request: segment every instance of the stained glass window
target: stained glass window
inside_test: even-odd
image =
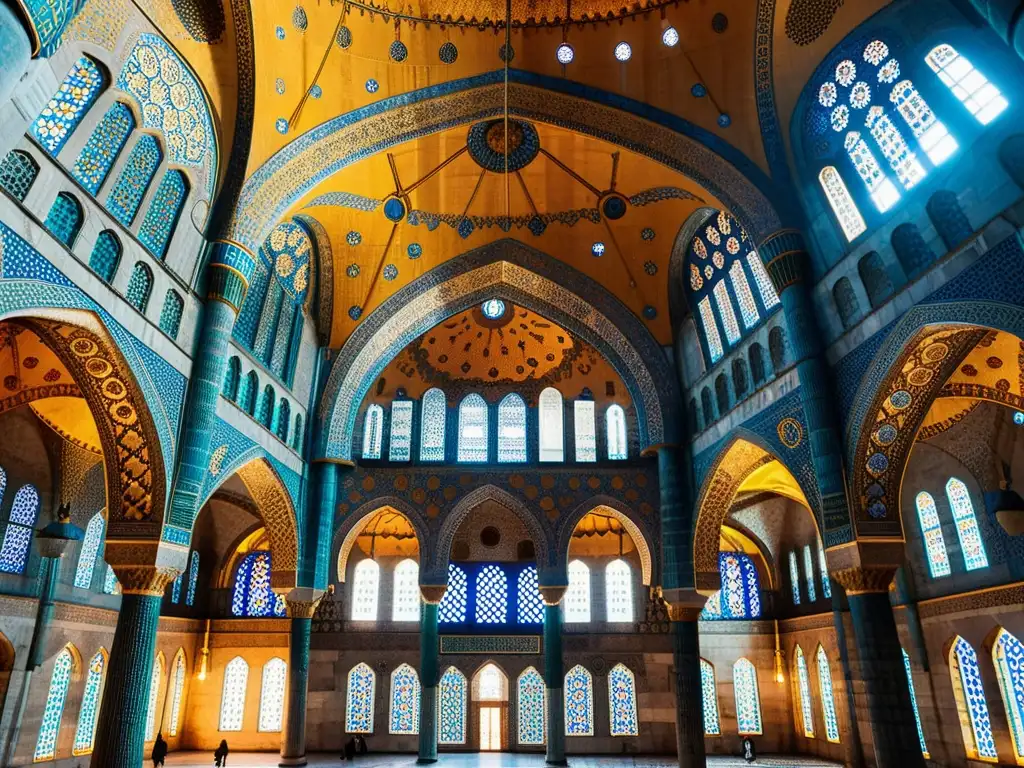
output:
[[[820,542],[818,543],[818,560],[823,594],[824,598],[831,599],[831,588],[826,559],[825,552]]]
[[[725,619],[746,619],[757,618],[761,616],[760,585],[756,566],[750,556],[737,552],[719,552],[719,568],[722,588],[709,599],[699,618],[706,620]]]
[[[104,679],[105,660],[104,651],[100,650],[90,659],[73,745],[72,754],[76,756],[92,753],[95,732]]]
[[[182,172],[173,169],[165,172],[139,229],[138,234],[139,241],[158,259],[163,260],[172,235],[184,205],[188,187]]]
[[[26,152],[15,150],[9,153],[0,165],[0,187],[7,191],[16,200],[22,202],[24,201],[39,172],[38,166],[34,159]]]
[[[236,616],[257,617],[283,617],[286,611],[283,598],[271,591],[270,576],[272,569],[272,553],[268,551],[256,551],[246,555],[239,565],[236,574],[232,600],[232,614]]]
[[[904,663],[915,720],[918,735],[922,754],[927,758],[929,755],[924,735],[917,703],[910,660],[908,655],[905,650],[901,649]]]
[[[740,332],[736,317],[732,306],[727,287],[724,281],[720,281],[715,284],[713,292],[718,311],[723,323],[727,340],[730,344],[735,344],[740,338]]]
[[[276,395],[272,386],[268,384],[265,386],[259,401],[257,413],[255,419],[265,427],[269,429],[272,424]]]
[[[988,759],[995,761],[997,757],[986,700],[975,650],[961,637],[957,637],[950,649],[950,671],[967,758],[975,759]]]
[[[59,192],[47,215],[44,225],[54,237],[69,248],[73,247],[83,223],[83,215],[81,207],[77,200],[70,194],[65,192]]]
[[[93,195],[97,194],[135,125],[135,119],[129,107],[122,102],[115,102],[108,110],[92,133],[71,170],[72,175],[80,185]]]
[[[721,730],[717,697],[717,688],[714,669],[711,663],[702,658],[700,663],[702,690],[702,702],[704,733],[708,735],[721,735]]]
[[[632,622],[634,618],[633,613],[633,593],[632,574],[630,566],[623,559],[616,559],[608,563],[605,570],[606,609],[608,622]]]
[[[458,624],[465,623],[467,616],[467,574],[461,567],[450,563],[448,569],[448,582],[446,590],[438,608],[439,623],[453,623]]]
[[[106,207],[113,217],[128,228],[134,221],[145,195],[162,160],[162,153],[157,137],[145,133],[138,140],[130,153],[124,166],[106,200]]]
[[[287,678],[287,664],[283,659],[275,657],[270,659],[263,665],[259,708],[258,727],[259,732],[281,732],[282,724],[284,708],[285,689]]]
[[[518,743],[522,745],[544,745],[546,741],[546,693],[544,679],[532,665],[522,672],[517,681]]]
[[[467,680],[463,674],[454,667],[449,667],[440,679],[438,690],[438,745],[460,745],[466,742]]]
[[[389,716],[389,734],[418,734],[420,721],[419,710],[421,693],[420,684],[417,673],[411,666],[403,663],[392,672],[391,679],[391,690]]]
[[[57,91],[44,108],[31,127],[31,134],[49,154],[56,157],[61,148],[81,121],[106,84],[106,80],[96,63],[87,57],[83,56],[77,60],[63,80]]]
[[[989,82],[983,74],[973,67],[969,60],[962,56],[950,45],[942,44],[933,49],[926,58],[928,64],[941,80],[975,117],[982,125],[986,125],[1005,110],[1008,106],[1008,102],[996,86]]]
[[[148,696],[145,738],[147,742],[156,740],[156,713],[160,690],[162,683],[164,660],[162,653],[158,653],[153,664]]]
[[[74,665],[74,658],[69,648],[65,647],[57,656],[55,660],[34,754],[34,762],[54,759],[63,710]]]
[[[482,624],[504,624],[507,620],[507,580],[503,569],[496,565],[487,565],[482,568],[477,575],[476,582],[476,591],[475,622]]]
[[[423,395],[421,402],[421,426],[420,461],[444,461],[445,455],[446,409],[446,399],[443,391],[433,387]]]
[[[219,732],[241,731],[243,722],[245,705],[246,692],[249,669],[248,665],[242,657],[236,656],[227,664],[225,668],[219,724]]]
[[[585,623],[591,621],[590,598],[590,568],[580,560],[572,560],[568,566],[568,586],[562,602],[564,609],[564,622],[569,623]]]
[[[528,566],[521,571],[518,577],[517,584],[518,599],[517,604],[517,620],[519,624],[538,624],[543,622],[544,614],[543,602],[539,591],[538,574],[535,566]]]
[[[375,686],[375,673],[366,663],[359,663],[348,672],[347,683],[346,733],[362,733],[369,734],[373,732]]]
[[[760,317],[741,261],[736,260],[729,269],[730,280],[739,305],[745,329],[753,328],[759,321]]]
[[[626,433],[625,413],[623,408],[616,404],[612,404],[605,413],[606,425],[608,460],[623,460],[628,458],[628,447]]]
[[[582,665],[577,665],[566,673],[564,681],[565,711],[565,731],[567,736],[594,736],[593,713],[593,686],[591,674]]]
[[[858,131],[852,131],[846,135],[845,144],[845,149],[858,174],[863,180],[871,198],[880,212],[887,212],[899,199],[900,195],[892,181],[885,176],[874,155]]]
[[[39,508],[39,497],[35,487],[29,484],[19,489],[14,499],[0,552],[0,571],[17,574],[23,573],[28,559],[29,549]]]
[[[259,386],[259,380],[255,371],[250,371],[245,378],[245,384],[240,393],[239,400],[239,406],[243,408],[249,415],[255,418],[256,402]]]
[[[191,557],[189,572],[189,577],[188,588],[186,594],[186,604],[191,607],[194,603],[199,573],[199,552],[193,551]]]
[[[90,589],[93,573],[100,546],[102,542],[105,524],[101,512],[97,512],[90,520],[87,526],[84,539],[81,546],[74,582],[75,586],[84,589]]]
[[[803,735],[812,739],[815,735],[813,720],[812,706],[808,671],[806,661],[801,648],[796,645],[795,652],[796,679],[798,687],[799,700],[802,717]]]
[[[803,549],[803,566],[807,587],[808,601],[814,603],[817,599],[814,569],[814,557],[810,545],[805,545]]]
[[[133,306],[141,312],[145,313],[149,299],[153,281],[152,273],[148,267],[139,261],[134,267],[125,294],[125,299]]]
[[[181,590],[184,573],[179,573],[172,582],[171,601],[172,604],[177,604],[180,602]]]
[[[395,569],[393,579],[392,621],[420,621],[420,594],[418,581],[419,575],[419,567],[417,562],[410,557],[401,561]]]
[[[723,349],[713,311],[711,306],[709,297],[705,296],[699,301],[698,305],[705,336],[711,357],[712,363],[716,362],[723,356]]]
[[[819,182],[834,213],[848,241],[852,241],[866,230],[866,225],[839,172],[832,166],[826,166],[819,174]]]
[[[504,463],[523,462],[527,461],[526,411],[526,405],[522,397],[515,393],[510,393],[501,400],[498,406],[498,461]]]
[[[119,240],[111,231],[105,230],[99,234],[93,248],[89,262],[90,268],[105,282],[109,284],[113,279],[121,258],[122,248]]]
[[[948,557],[941,528],[941,524],[933,497],[929,493],[921,491],[916,497],[916,507],[924,541],[930,574],[934,578],[949,575],[951,571]]]
[[[173,290],[168,290],[165,295],[165,299],[159,320],[159,325],[160,329],[173,339],[177,338],[183,311],[183,300],[177,292]]]
[[[597,462],[595,411],[595,403],[591,400],[575,400],[574,405],[575,457],[576,462]]]
[[[1015,636],[1000,628],[993,646],[993,658],[1014,747],[1015,755],[1019,764],[1024,756],[1024,646]]]
[[[610,721],[610,736],[638,736],[636,692],[636,684],[634,674],[622,664],[618,664],[610,670],[608,677]]]
[[[758,686],[756,670],[753,664],[745,658],[741,658],[733,665],[733,678],[737,720],[739,735],[757,735],[762,733],[762,725]]]
[[[564,442],[563,401],[561,392],[549,386],[540,393],[538,404],[539,432],[539,460],[543,462],[560,462],[564,460]]]
[[[957,150],[958,144],[948,131],[943,123],[937,119],[934,113],[910,80],[903,80],[892,89],[890,99],[902,116],[922,148],[935,166],[940,165]]]
[[[168,736],[177,736],[180,718],[185,676],[185,661],[184,652],[179,649],[174,660],[171,676],[172,698],[171,702],[170,721],[168,728]]]
[[[923,179],[926,173],[915,153],[911,150],[900,132],[881,106],[873,106],[868,111],[867,126],[881,151],[900,181],[906,189],[910,189]]]
[[[753,275],[765,309],[769,311],[781,303],[774,286],[760,257],[755,251],[751,251],[746,257],[747,263]]]
[[[963,482],[956,478],[950,478],[946,485],[946,493],[952,512],[967,571],[971,571],[987,567],[988,561],[981,535],[967,487]]]
[[[412,422],[412,416],[413,408],[411,400],[398,400],[392,402],[389,449],[389,460],[396,462],[411,460]]]
[[[355,621],[376,621],[377,617],[379,589],[379,574],[380,570],[378,565],[373,559],[364,559],[357,564],[354,570],[352,593],[352,606],[351,619]]]
[[[486,462],[488,458],[488,410],[486,402],[480,395],[473,393],[465,397],[460,404],[458,422],[458,446],[457,457],[459,462]]]
[[[839,742],[840,738],[834,698],[830,664],[823,648],[819,644],[816,655],[820,693],[827,739],[831,742]]]
[[[788,555],[789,566],[789,570],[792,592],[792,599],[795,606],[801,604],[800,581],[800,577],[797,556],[794,551],[790,551]]]
[[[120,593],[119,584],[114,570],[107,564],[103,587],[103,593],[111,595]]]
[[[366,411],[364,421],[362,458],[367,459],[377,459],[381,457],[383,426],[383,408],[377,404],[370,404]]]

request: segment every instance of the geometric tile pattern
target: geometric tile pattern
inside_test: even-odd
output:
[[[121,223],[126,226],[131,226],[137,214],[138,210],[162,159],[162,152],[157,138],[149,134],[143,134],[134,146],[113,188],[107,198],[106,205],[109,212]]]
[[[44,108],[30,129],[33,136],[49,154],[56,157],[61,148],[80,122],[105,85],[105,79],[96,63],[86,56],[82,56],[74,64],[59,87],[57,91]]]
[[[171,169],[166,172],[148,209],[138,234],[139,240],[153,255],[162,260],[184,205],[188,190],[188,185],[182,172]]]
[[[129,107],[121,102],[115,102],[108,110],[92,133],[71,170],[72,176],[91,194],[96,195],[106,178],[135,125],[135,119]]]

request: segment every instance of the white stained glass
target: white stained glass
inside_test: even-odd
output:
[[[569,563],[568,570],[568,587],[563,599],[564,611],[564,622],[569,623],[586,623],[591,620],[590,599],[590,568],[580,560],[574,560]]]
[[[411,460],[412,422],[413,403],[407,399],[392,402],[391,409],[391,428],[389,446],[389,461],[399,462]]]
[[[351,620],[356,621],[375,621],[377,617],[379,586],[379,566],[373,559],[364,559],[357,564],[354,570],[354,576],[352,594],[352,605]]]
[[[814,560],[812,551],[810,545],[805,545],[803,552],[803,567],[807,586],[808,600],[813,603],[817,600],[816,587],[814,571]]]
[[[169,736],[176,736],[178,732],[185,675],[185,660],[183,652],[179,650],[178,654],[176,655],[172,672],[172,697],[170,717],[171,718],[168,729]]]
[[[950,563],[941,528],[941,524],[933,497],[929,493],[921,491],[916,497],[916,507],[924,541],[927,560],[931,577],[936,578],[946,576],[951,573]]]
[[[562,462],[564,458],[564,442],[563,401],[561,393],[556,389],[549,387],[541,392],[538,405],[539,423],[539,460],[543,462]]]
[[[458,444],[457,457],[459,462],[486,462],[488,458],[488,410],[486,402],[480,395],[474,393],[466,396],[459,405],[458,432]]]
[[[101,698],[106,660],[102,648],[93,657],[90,661],[73,745],[72,754],[76,756],[92,753],[98,712]]]
[[[510,393],[501,400],[498,406],[498,462],[505,463],[526,462],[527,458],[526,403],[517,393]]]
[[[418,581],[418,563],[412,559],[405,559],[399,563],[394,572],[392,614],[392,621],[420,621],[420,595]]]
[[[899,200],[900,195],[892,181],[885,176],[872,152],[858,132],[849,132],[844,142],[845,148],[856,170],[864,182],[873,201],[880,212],[886,212]]]
[[[749,329],[755,326],[760,318],[754,298],[749,286],[741,261],[737,260],[733,262],[729,270],[730,279],[733,289],[738,301],[745,328]]]
[[[795,650],[797,679],[800,705],[802,715],[803,731],[805,737],[813,738],[815,734],[814,728],[808,670],[802,650],[798,645]]]
[[[104,579],[103,592],[105,594],[113,595],[119,593],[119,585],[115,573],[111,567],[107,565]]]
[[[420,461],[444,461],[445,455],[446,409],[446,398],[443,391],[433,387],[425,393],[421,401],[421,422]]]
[[[816,654],[820,693],[827,739],[831,742],[839,742],[839,731],[834,699],[834,695],[830,664],[823,648],[819,644]]]
[[[943,123],[939,121],[925,100],[909,80],[903,80],[894,87],[890,95],[890,99],[900,113],[932,163],[937,166],[954,154],[958,147],[957,142],[948,131]]]
[[[367,409],[364,422],[363,444],[362,457],[366,459],[377,459],[381,458],[383,423],[383,408],[377,404],[371,404]]]
[[[740,332],[737,320],[731,302],[725,281],[720,281],[715,284],[713,292],[718,310],[721,317],[725,331],[726,337],[730,345],[734,344],[740,340]]]
[[[866,225],[855,203],[838,171],[833,166],[826,166],[819,174],[819,181],[832,210],[842,229],[848,241],[852,241],[866,230]]]
[[[759,689],[756,670],[752,663],[746,658],[741,658],[733,665],[733,677],[738,731],[740,735],[758,735],[762,733],[762,721],[759,697]]]
[[[612,404],[605,413],[606,423],[608,460],[623,460],[628,458],[628,448],[626,434],[625,411],[620,405]]]
[[[705,296],[698,303],[699,310],[706,340],[711,358],[712,363],[717,362],[723,355],[723,348],[709,297]]]
[[[944,44],[933,49],[926,58],[927,63],[943,82],[981,124],[986,125],[1005,110],[1008,106],[1008,102],[996,86],[989,82],[986,77],[971,64],[969,60],[962,56],[951,46]]]
[[[70,680],[74,667],[74,657],[66,646],[57,656],[55,660],[34,754],[34,762],[55,758],[60,725]]]
[[[831,590],[830,579],[828,573],[825,551],[819,542],[818,549],[818,555],[819,567],[822,585],[823,596],[827,599],[831,599]]]
[[[746,257],[748,265],[753,275],[764,306],[766,310],[771,310],[780,303],[780,299],[759,255],[755,251],[751,251]]]
[[[721,735],[721,730],[717,697],[717,689],[714,668],[707,660],[701,658],[700,662],[702,689],[702,707],[704,730],[705,735]]]
[[[162,681],[164,659],[162,654],[158,654],[154,660],[148,698],[145,738],[147,742],[155,740],[156,734],[156,712],[160,688]]]
[[[90,519],[81,548],[74,581],[74,586],[85,589],[90,589],[94,568],[100,545],[103,539],[104,523],[102,513],[98,512]]]
[[[797,555],[794,551],[790,551],[788,556],[790,577],[792,589],[792,599],[795,606],[801,604],[800,583],[800,578]]]
[[[258,731],[263,732],[280,732],[282,728],[284,705],[285,689],[287,677],[287,664],[283,659],[275,657],[271,659],[263,666],[258,724]]]
[[[595,413],[595,403],[591,400],[575,400],[574,405],[575,455],[576,462],[597,462]]]
[[[964,483],[956,478],[950,478],[947,483],[946,488],[947,497],[952,511],[967,572],[987,567],[988,561],[979,527],[967,487]]]
[[[901,183],[908,190],[912,188],[925,177],[926,172],[914,153],[909,147],[898,129],[881,106],[874,106],[869,109],[866,124],[885,158]]]
[[[477,690],[478,700],[485,701],[499,701],[503,699],[503,674],[493,663],[489,663],[482,668],[478,674],[477,683],[478,687]]]
[[[629,565],[623,559],[615,559],[606,566],[605,577],[607,622],[633,622],[633,594],[632,573]]]

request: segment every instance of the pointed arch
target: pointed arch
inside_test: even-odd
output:
[[[577,664],[565,674],[564,683],[565,736],[594,736],[594,717],[593,682],[591,673],[581,665]]]
[[[950,674],[965,751],[968,758],[995,762],[998,758],[991,727],[990,717],[976,653],[971,645],[960,636],[956,636],[951,643],[948,652],[948,661]]]
[[[86,755],[92,752],[97,721],[105,678],[107,655],[105,649],[101,647],[90,660],[73,744],[72,755],[77,756]]]
[[[721,728],[718,704],[717,687],[714,666],[707,660],[701,657],[700,662],[702,690],[702,707],[704,731],[705,735],[721,736]]]
[[[370,522],[379,515],[399,514],[409,525],[415,533],[419,551],[419,568],[422,583],[444,584],[443,573],[440,581],[436,582],[423,581],[423,571],[426,569],[422,559],[431,553],[424,551],[424,543],[430,541],[430,533],[425,520],[417,508],[406,500],[395,496],[380,496],[352,511],[336,522],[334,535],[337,567],[335,576],[339,582],[346,583],[348,576],[348,563],[359,536]]]
[[[52,670],[48,692],[34,752],[34,762],[55,759],[58,739],[64,709],[71,680],[79,665],[79,656],[75,646],[68,644],[56,656]]]
[[[39,509],[39,493],[32,484],[26,484],[20,488],[16,494],[10,510],[0,553],[0,571],[17,574],[24,573],[30,554],[30,546],[33,537]]]
[[[635,736],[639,735],[637,715],[637,700],[636,681],[633,672],[623,664],[618,663],[609,671],[608,678],[610,721],[610,736]]]
[[[438,745],[464,745],[467,741],[467,717],[468,685],[465,675],[454,666],[449,666],[439,680],[438,689]]]
[[[555,556],[558,561],[567,561],[572,535],[580,522],[591,512],[615,518],[630,536],[639,556],[641,569],[641,583],[647,587],[655,583],[656,551],[650,543],[656,541],[656,535],[640,514],[619,499],[604,495],[597,495],[580,504],[569,514],[559,517],[558,544]]]
[[[389,717],[389,733],[394,735],[401,734],[418,734],[420,725],[420,709],[421,687],[417,672],[410,665],[403,663],[393,670],[391,675]]]
[[[285,690],[287,681],[287,663],[279,657],[273,657],[266,662],[262,669],[261,691],[260,696],[258,720],[258,732],[281,732],[284,713]]]
[[[530,746],[546,744],[547,706],[545,684],[541,674],[531,665],[518,676],[516,683],[516,691],[518,735],[518,744]]]
[[[237,732],[242,730],[243,724],[248,677],[249,673],[249,664],[240,656],[236,656],[225,666],[218,730],[224,732]]]
[[[733,679],[738,729],[739,735],[760,735],[762,731],[762,722],[758,683],[756,669],[748,659],[742,657],[733,664]]]
[[[271,575],[271,585],[275,590],[296,587],[299,547],[296,514],[291,496],[277,472],[266,458],[255,458],[237,468],[235,473],[245,486],[256,505],[257,511],[267,532],[273,557],[273,571]]]

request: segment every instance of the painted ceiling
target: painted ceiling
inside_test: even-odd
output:
[[[364,525],[356,540],[356,545],[364,555],[376,557],[416,557],[418,553],[418,543],[415,530],[405,516],[389,507],[384,507]]]

